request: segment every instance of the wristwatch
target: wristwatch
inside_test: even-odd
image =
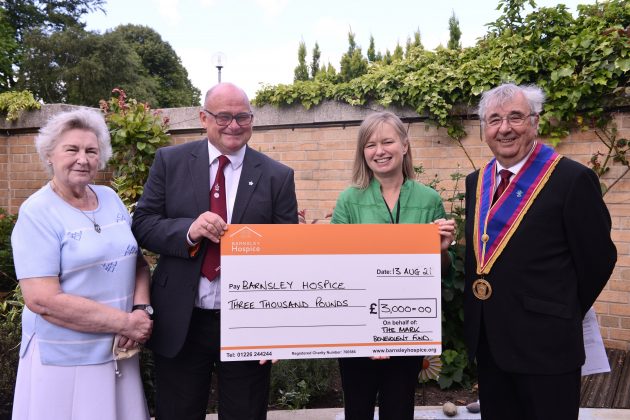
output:
[[[141,310],[145,311],[151,320],[153,317],[154,311],[153,307],[149,304],[137,304],[132,306],[132,312],[136,310]]]

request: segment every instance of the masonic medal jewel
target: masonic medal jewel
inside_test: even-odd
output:
[[[481,300],[487,300],[492,294],[492,288],[489,282],[481,278],[474,281],[472,285],[472,290],[475,297]]]

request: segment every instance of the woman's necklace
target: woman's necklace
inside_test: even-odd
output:
[[[95,220],[94,212],[92,212],[92,217],[89,217],[87,213],[85,212],[80,208],[75,207],[75,208],[79,209],[84,216],[91,222],[92,222],[94,229],[97,233],[101,233],[101,227]],[[57,186],[53,179],[51,179],[52,186],[54,186],[53,191],[57,193],[59,196],[70,204],[70,201],[65,197],[61,191]],[[96,195],[92,189],[88,186],[89,189]]]

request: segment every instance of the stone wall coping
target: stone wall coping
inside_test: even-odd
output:
[[[261,107],[251,106],[255,115],[254,124],[254,130],[267,129],[277,127],[292,127],[320,125],[359,125],[362,120],[372,112],[385,110],[384,106],[376,104],[360,106],[355,106],[334,101],[325,101],[308,109],[300,105],[295,105],[288,107],[278,107],[271,105],[265,105]],[[0,130],[6,133],[37,131],[49,118],[58,113],[87,107],[63,104],[43,104],[40,110],[23,111],[17,121],[8,121],[0,116]],[[202,128],[199,119],[199,112],[202,107],[160,108],[162,115],[169,118],[170,131],[175,132],[191,130],[198,131]],[[426,115],[420,115],[410,108],[390,106],[386,109],[396,114],[404,120],[411,120],[418,121],[427,119]],[[458,114],[470,118],[477,118],[473,111],[465,107],[460,107]]]

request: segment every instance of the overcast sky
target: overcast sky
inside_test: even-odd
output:
[[[330,63],[337,67],[341,56],[348,47],[347,35],[350,28],[355,34],[355,40],[366,55],[370,34],[374,36],[376,49],[384,53],[386,49],[393,50],[398,42],[404,47],[407,39],[419,28],[425,48],[432,49],[441,44],[445,46],[449,39],[448,20],[454,10],[459,21],[464,46],[474,45],[476,39],[486,33],[486,24],[496,19],[500,14],[496,9],[499,0],[443,0],[433,1],[411,0],[365,0],[361,1],[329,0],[304,1],[292,0],[107,0],[105,7],[107,14],[99,12],[86,16],[87,29],[101,32],[129,23],[149,26],[158,32],[173,48],[181,59],[194,85],[203,93],[217,82],[217,70],[212,58],[219,52],[224,54],[222,81],[230,81],[244,88],[252,99],[261,84],[292,83],[299,42],[303,40],[307,45],[309,63],[314,43],[318,42],[322,54],[320,63]],[[554,6],[562,2],[575,15],[577,4],[594,4],[594,0],[568,0],[564,1],[536,0],[538,6]]]

